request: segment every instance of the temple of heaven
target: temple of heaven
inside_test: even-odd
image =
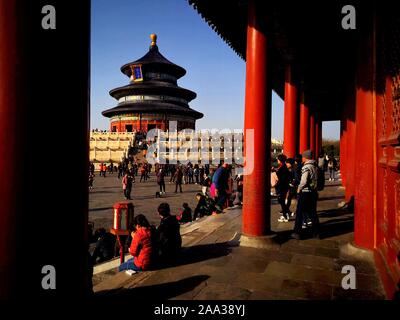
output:
[[[203,114],[190,108],[188,103],[196,98],[196,93],[187,89],[177,86],[177,80],[186,74],[186,70],[166,59],[159,51],[156,43],[157,37],[154,33],[150,35],[152,41],[148,53],[138,60],[126,64],[121,67],[121,71],[130,78],[130,84],[111,90],[110,95],[118,101],[118,105],[115,107],[102,112],[103,115],[110,118],[110,130],[113,132],[131,132],[138,131],[147,133],[149,130],[157,128],[166,131],[169,127],[169,121],[176,121],[178,131],[184,129],[195,129],[195,121],[203,117]]]

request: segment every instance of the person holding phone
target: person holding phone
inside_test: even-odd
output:
[[[146,218],[143,214],[140,214],[134,218],[134,229],[131,233],[132,241],[129,250],[130,254],[134,257],[119,265],[119,271],[130,270],[138,271],[142,271],[149,270],[153,266],[156,252],[154,241],[153,229],[150,224]]]

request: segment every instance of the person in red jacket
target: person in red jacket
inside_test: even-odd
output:
[[[107,165],[104,163],[102,166],[103,177],[105,178],[106,177]]]
[[[129,251],[133,257],[120,265],[119,267],[119,271],[128,270],[141,271],[148,270],[152,266],[156,251],[155,249],[154,242],[153,230],[145,216],[140,214],[134,218],[134,225],[136,230],[131,233],[132,239],[131,245]]]

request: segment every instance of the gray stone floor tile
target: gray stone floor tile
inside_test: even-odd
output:
[[[321,283],[310,282],[306,281],[286,279],[282,282],[281,292],[288,295],[297,297],[301,297],[305,299],[316,300],[331,300],[332,296],[333,287],[329,285]]]
[[[294,254],[292,259],[291,262],[293,264],[304,265],[309,266],[314,268],[318,268],[331,270],[335,270],[335,264],[334,259],[326,257],[320,256],[312,255]]]
[[[297,265],[279,262],[271,262],[267,267],[264,273],[270,276],[276,276],[281,277],[285,279],[298,280],[310,281],[323,283],[328,284],[334,286],[339,286],[343,277],[340,273],[329,270],[321,269],[315,269],[307,266]]]
[[[239,287],[235,287],[228,284],[215,283],[208,281],[206,286],[204,286],[202,290],[195,296],[194,300],[246,300],[250,297],[251,293],[250,291]]]

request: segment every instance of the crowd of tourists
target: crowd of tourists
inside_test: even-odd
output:
[[[208,215],[221,213],[224,207],[229,206],[229,200],[231,195],[228,188],[231,169],[229,165],[221,165],[214,172],[210,171],[211,177],[205,177],[204,181],[212,181],[211,185],[206,187],[202,192],[198,192],[195,196],[197,200],[196,206],[193,211],[186,202],[182,204],[182,208],[178,215],[172,215],[170,207],[168,203],[162,203],[158,206],[157,211],[160,218],[160,223],[158,227],[151,225],[145,216],[141,214],[134,217],[133,223],[130,227],[130,234],[128,241],[129,252],[134,257],[119,266],[119,271],[128,270],[141,271],[156,268],[160,265],[175,263],[179,257],[182,241],[180,233],[180,225],[186,223],[194,221],[204,216]],[[112,259],[118,251],[116,247],[116,237],[102,227],[94,232],[92,236],[92,241],[96,242],[95,248],[91,258],[93,264],[99,263]],[[243,179],[240,177],[236,180],[240,190],[242,190]],[[236,194],[235,196],[240,202],[242,195]],[[208,191],[209,187],[214,195],[212,198]],[[128,170],[124,177],[130,174]]]
[[[293,216],[295,220],[292,237],[298,239],[302,238],[303,229],[310,228],[314,237],[319,237],[319,220],[317,214],[318,191],[323,190],[325,183],[325,172],[329,171],[329,181],[335,181],[335,173],[338,169],[338,165],[336,159],[332,156],[320,155],[317,161],[313,159],[313,155],[311,150],[307,150],[301,154],[296,155],[295,158],[287,158],[284,154],[280,154],[277,158],[277,167],[271,169],[271,187],[275,188],[277,199],[281,209],[278,222],[288,222]],[[293,199],[297,199],[297,205],[294,212],[290,210]]]
[[[158,226],[151,225],[143,213],[135,216],[133,223],[129,228],[130,234],[126,243],[132,258],[119,266],[119,271],[131,270],[135,272],[149,270],[163,266],[177,263],[181,254],[182,239],[180,233],[180,225],[194,221],[206,215],[219,214],[227,207],[242,204],[243,190],[243,175],[232,176],[232,166],[225,163],[220,165],[216,168],[202,168],[189,164],[183,165],[154,165],[154,169],[161,192],[165,192],[165,176],[171,176],[170,181],[175,183],[175,191],[184,184],[184,172],[190,172],[192,168],[194,177],[195,167],[199,172],[199,177],[192,182],[189,180],[185,183],[198,183],[201,187],[201,192],[195,193],[196,205],[193,209],[185,202],[177,215],[172,215],[169,204],[165,202],[160,204],[156,210],[161,220]],[[317,213],[318,192],[324,188],[325,180],[325,172],[329,172],[331,182],[335,177],[335,171],[339,168],[335,158],[322,155],[315,161],[311,150],[308,150],[289,159],[281,153],[277,158],[277,167],[272,167],[271,180],[271,186],[275,188],[277,199],[281,209],[279,222],[287,222],[294,217],[294,228],[291,236],[296,239],[302,239],[304,229],[311,229],[313,237],[319,237],[319,219]],[[115,236],[103,229],[97,229],[93,236],[96,246],[91,258],[93,264],[99,263],[114,258],[117,252]],[[147,180],[153,166],[145,163],[139,164],[134,159],[117,165],[123,169],[122,182],[124,186],[124,195],[127,200],[131,198],[132,185],[135,181],[135,177],[140,173],[143,183]],[[293,198],[297,200],[296,209],[292,213],[291,208]],[[94,166],[90,164],[89,174],[94,174]]]
[[[120,267],[121,269],[146,270],[152,263],[146,261],[154,261],[164,260],[175,253],[169,249],[170,237],[179,238],[179,225],[195,221],[205,216],[222,213],[224,208],[242,204],[243,190],[243,176],[239,175],[232,179],[232,167],[226,163],[214,168],[208,166],[200,167],[189,163],[185,165],[154,165],[157,181],[160,186],[160,192],[165,192],[165,176],[171,176],[170,181],[175,183],[175,191],[184,184],[183,172],[190,172],[192,167],[194,173],[199,171],[199,178],[194,180],[202,188],[195,195],[196,203],[192,210],[186,201],[177,215],[171,215],[168,203],[162,203],[157,210],[161,218],[161,222],[159,227],[150,226],[145,216],[139,215],[135,217],[135,226],[132,230],[131,236],[132,240],[129,251],[135,257]],[[93,235],[96,245],[92,258],[93,264],[112,259],[117,251],[115,236],[103,229],[98,229]],[[122,181],[125,199],[131,199],[132,186],[135,182],[135,178],[140,173],[141,178],[145,175],[149,175],[152,166],[145,163],[139,164],[134,161],[119,164],[118,168],[123,167],[125,171],[122,177]],[[90,174],[94,174],[94,166],[90,164]],[[137,246],[141,242],[141,249]],[[180,239],[175,241],[180,244]],[[232,185],[236,182],[236,188]],[[143,177],[143,182],[147,180]],[[191,183],[188,179],[187,183]]]
[[[135,182],[143,183],[147,182],[153,169],[159,189],[158,195],[166,194],[166,181],[169,176],[169,183],[175,184],[174,193],[182,192],[182,185],[189,184],[196,184],[201,186],[201,192],[196,193],[196,207],[192,210],[187,203],[183,204],[178,219],[179,223],[187,223],[208,215],[221,213],[225,208],[242,204],[243,192],[243,175],[232,176],[232,166],[226,163],[220,165],[216,168],[211,168],[207,165],[203,166],[196,164],[157,164],[153,166],[147,162],[139,163],[135,158],[131,157],[114,166],[112,162],[107,168],[104,164],[100,164],[100,176],[105,176],[105,171],[114,172],[114,167],[118,173],[117,179],[122,179],[122,186],[124,198],[128,200],[132,199],[131,193]],[[338,168],[338,164],[334,156],[320,155],[317,160],[313,160],[312,152],[308,150],[301,155],[297,155],[293,158],[288,158],[281,153],[277,158],[277,167],[271,169],[271,185],[275,190],[281,210],[278,222],[288,222],[291,218],[295,219],[294,236],[298,237],[302,229],[311,227],[314,234],[318,234],[319,221],[316,212],[316,205],[318,197],[318,191],[324,183],[325,172],[329,172],[329,181],[335,181],[335,173]],[[90,162],[89,177],[89,189],[93,189],[94,165]],[[297,199],[297,205],[295,210],[291,211],[292,199]]]
[[[334,156],[332,154],[331,156],[320,154],[320,155],[318,159],[318,167],[324,170],[324,172],[330,171],[329,172],[329,181],[335,181],[336,179],[335,175],[337,170],[339,169],[338,167],[338,163]]]
[[[232,176],[232,166],[228,164],[220,164],[216,168],[212,168],[208,165],[202,165],[189,163],[185,164],[160,164],[156,163],[154,166],[145,161],[141,163],[134,157],[130,157],[115,165],[111,162],[108,166],[103,163],[99,164],[99,176],[105,177],[107,172],[112,174],[114,172],[118,173],[117,178],[121,180],[123,195],[126,200],[131,200],[133,187],[135,182],[143,183],[148,182],[153,168],[159,189],[158,195],[162,195],[166,193],[166,181],[175,186],[174,193],[183,192],[183,185],[190,184],[199,185],[201,188],[201,195],[208,204],[208,208],[207,213],[221,213],[224,208],[242,204],[243,184],[243,175]],[[94,164],[90,161],[89,166],[89,190],[93,189],[94,174],[95,168]],[[205,214],[199,214],[200,217]],[[236,182],[236,187],[233,186]]]

